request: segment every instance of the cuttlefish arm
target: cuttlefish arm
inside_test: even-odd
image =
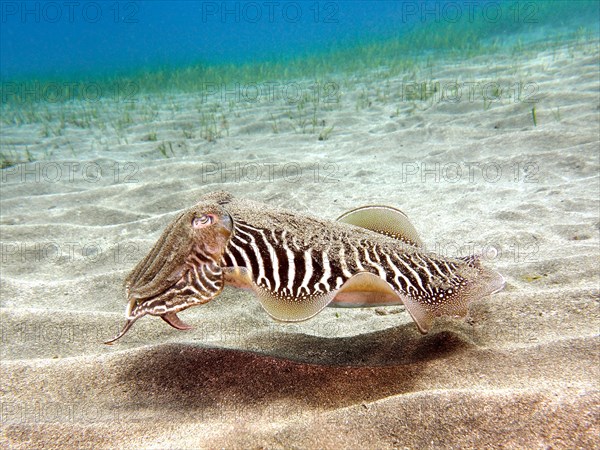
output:
[[[170,312],[159,317],[167,323],[174,328],[180,330],[190,330],[194,328],[194,327],[184,322],[177,316],[175,312]]]
[[[178,317],[176,313],[171,312],[169,313],[163,314],[160,318],[176,329],[184,331],[188,330],[192,330],[194,327],[186,323]],[[112,345],[116,341],[120,339],[128,332],[131,327],[141,316],[139,316],[132,319],[127,319],[120,332],[115,337],[103,342],[107,345]]]
[[[132,319],[127,319],[124,326],[123,327],[119,333],[113,338],[104,342],[104,344],[109,345],[111,345],[127,333],[133,324],[138,318],[137,317]]]
[[[192,328],[178,317],[176,313],[192,306],[204,304],[220,294],[224,286],[223,273],[220,263],[224,249],[233,230],[233,222],[227,211],[218,204],[204,205],[200,204],[179,215],[165,230],[153,248],[126,279],[126,293],[129,300],[126,312],[127,319],[121,331],[112,339],[104,343],[111,344],[123,336],[139,318],[148,315],[158,316],[171,326],[179,330],[188,330]]]
[[[193,329],[194,327],[184,322],[177,316],[175,312],[171,312],[160,316],[164,321],[174,328],[182,331],[189,330]],[[132,326],[137,320],[140,316],[129,319],[126,320],[125,324],[119,333],[113,338],[109,340],[104,342],[104,344],[111,345],[120,338],[127,333]]]

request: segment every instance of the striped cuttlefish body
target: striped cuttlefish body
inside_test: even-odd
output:
[[[367,206],[350,211],[334,221],[323,220],[247,200],[237,199],[227,192],[215,192],[202,197],[199,203],[182,213],[170,223],[146,257],[136,266],[124,282],[128,301],[125,328],[110,343],[123,336],[137,319],[147,314],[158,316],[177,329],[192,328],[180,320],[176,313],[192,306],[203,304],[218,296],[226,285],[249,289],[257,295],[263,307],[274,319],[291,322],[309,319],[327,306],[343,306],[356,307],[403,304],[423,334],[428,331],[435,317],[445,315],[465,317],[469,302],[502,290],[505,279],[498,273],[482,266],[477,255],[461,258],[449,258],[426,252],[414,228],[403,213],[396,209],[383,206]]]

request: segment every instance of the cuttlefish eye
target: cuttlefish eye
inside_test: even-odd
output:
[[[202,214],[202,215],[193,219],[192,224],[193,228],[203,228],[208,226],[214,223],[215,219],[216,218],[212,215],[208,214]]]

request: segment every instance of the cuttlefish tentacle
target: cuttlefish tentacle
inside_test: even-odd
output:
[[[470,302],[503,289],[504,280],[500,274],[481,265],[480,257],[449,258],[425,252],[421,239],[405,214],[395,208],[376,206],[358,208],[343,215],[335,222],[297,214],[249,200],[237,200],[227,193],[217,192],[204,196],[198,204],[181,214],[169,225],[147,257],[140,262],[125,282],[129,301],[126,326],[113,341],[124,335],[138,318],[147,314],[160,316],[173,327],[180,329],[191,328],[177,317],[176,313],[189,307],[207,302],[219,295],[225,285],[250,289],[256,294],[267,313],[277,320],[294,322],[309,319],[327,306],[356,307],[403,304],[423,334],[429,330],[435,318],[443,315],[465,316]]]

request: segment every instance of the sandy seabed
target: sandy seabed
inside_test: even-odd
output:
[[[191,95],[140,96],[127,126],[118,126],[126,102],[105,105],[99,120],[86,129],[68,124],[57,134],[38,124],[2,127],[3,148],[16,151],[25,147],[40,160],[2,170],[1,234],[2,248],[2,303],[1,446],[5,448],[588,448],[600,447],[599,273],[599,83],[597,42],[585,48],[565,47],[531,56],[477,57],[464,62],[424,64],[406,77],[331,79],[340,92],[337,104],[321,104],[316,124],[296,106],[274,101],[230,103],[217,112],[216,135],[199,125],[205,102]],[[194,204],[203,193],[219,190],[330,219],[363,203],[399,206],[412,219],[428,249],[451,256],[480,252],[508,280],[504,291],[473,303],[467,320],[439,319],[428,335],[420,335],[404,308],[326,309],[306,323],[284,324],[273,322],[250,293],[229,288],[217,299],[180,315],[196,329],[181,333],[155,318],[142,318],[117,345],[103,345],[123,324],[125,303],[122,281],[177,212]],[[476,89],[470,99],[467,83],[493,83],[506,92],[519,84],[529,90],[488,103]],[[433,79],[441,84],[427,101],[411,100],[416,85]],[[451,95],[452,82],[461,86],[461,96]]]

